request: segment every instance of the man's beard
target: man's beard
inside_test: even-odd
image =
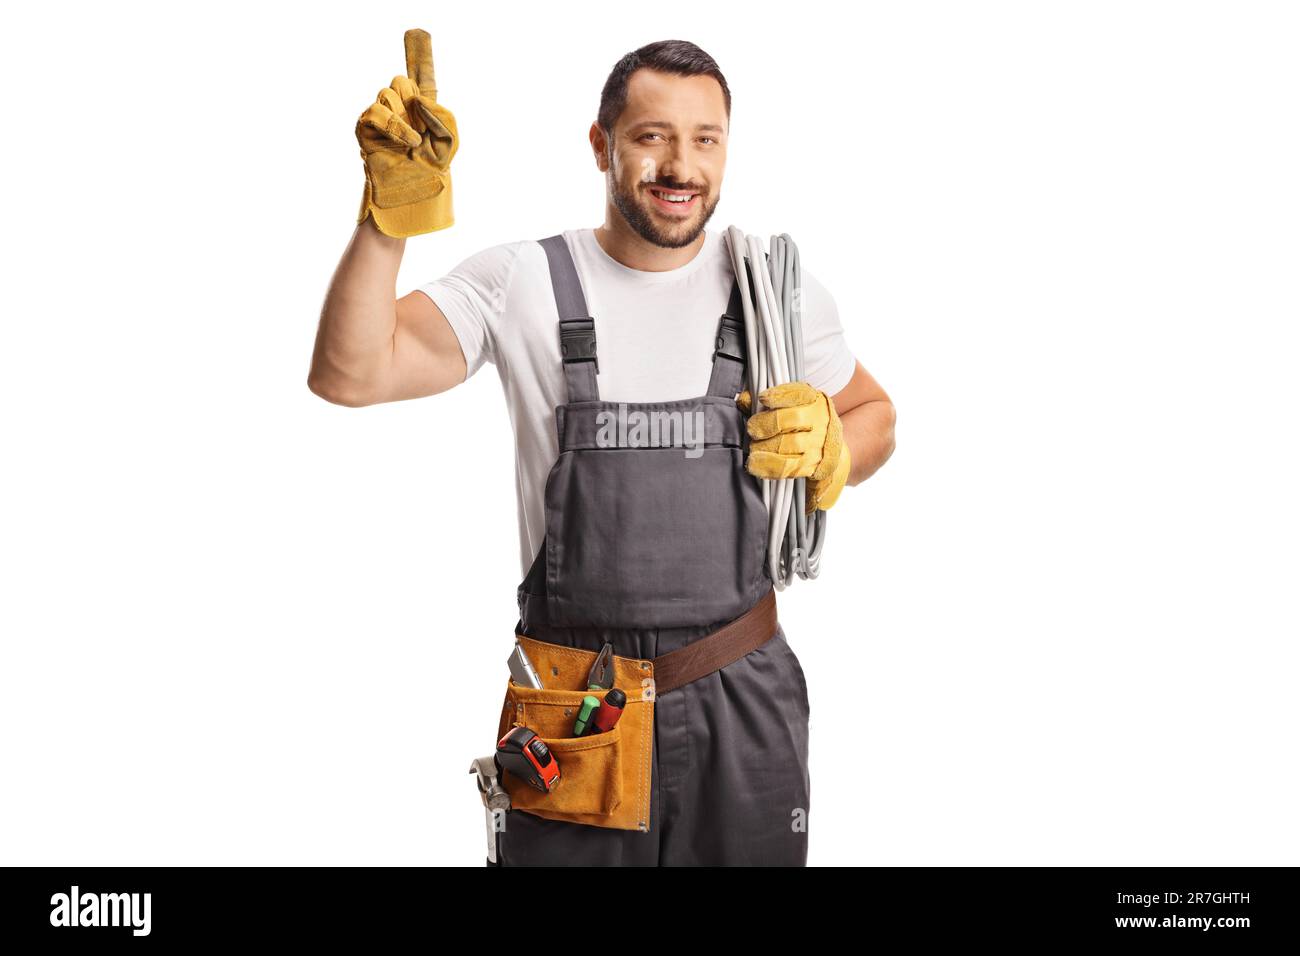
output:
[[[642,203],[649,201],[623,189],[621,184],[614,174],[611,166],[610,176],[612,196],[616,207],[630,227],[646,241],[664,248],[680,248],[693,243],[703,230],[716,209],[720,197],[714,198],[711,204],[704,206],[702,215],[698,215],[696,224],[692,227],[686,222],[681,223],[678,228],[685,227],[683,232],[667,233],[659,226]],[[700,197],[702,204],[706,199],[702,192]],[[655,184],[670,188],[667,184]]]

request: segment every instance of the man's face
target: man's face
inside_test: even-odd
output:
[[[617,121],[608,148],[612,154],[606,174],[609,197],[632,229],[647,241],[662,247],[677,248],[691,244],[704,229],[719,201],[726,156],[727,114],[721,86],[710,76],[683,77],[640,68],[630,77],[627,106]]]

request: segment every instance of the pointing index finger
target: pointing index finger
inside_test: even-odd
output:
[[[405,51],[408,77],[416,84],[420,92],[436,98],[436,90],[430,34],[423,29],[410,29],[404,34]]]

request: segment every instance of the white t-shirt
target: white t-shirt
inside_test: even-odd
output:
[[[568,401],[559,350],[558,318],[545,251],[537,241],[527,240],[492,246],[464,260],[445,276],[418,287],[438,305],[459,339],[470,377],[487,361],[497,366],[516,440],[516,478],[522,579],[544,539],[544,483],[558,455],[554,407]],[[649,272],[630,268],[607,255],[590,228],[564,231],[596,330],[600,399],[618,402],[657,402],[703,396],[709,383],[717,324],[728,303],[733,276],[723,233],[706,230],[704,245],[692,261],[671,271]],[[805,379],[832,396],[849,382],[856,360],[846,344],[833,298],[804,268],[801,318],[805,341]]]

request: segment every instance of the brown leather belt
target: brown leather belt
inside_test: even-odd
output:
[[[706,636],[680,648],[653,659],[655,692],[659,696],[714,672],[742,658],[774,636],[778,627],[775,594],[774,589],[768,591],[762,599],[746,613]]]

